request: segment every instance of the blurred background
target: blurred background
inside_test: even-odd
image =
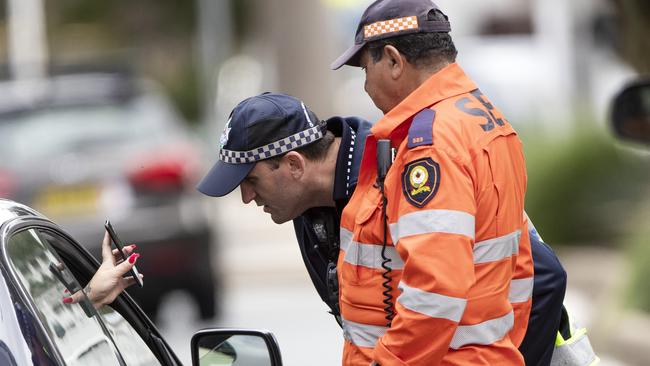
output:
[[[358,115],[374,121],[381,116],[363,90],[363,71],[349,67],[333,72],[328,65],[352,43],[356,24],[369,0],[143,0],[138,1],[4,0],[0,18],[0,195],[33,206],[67,229],[97,254],[105,219],[109,217],[126,243],[138,243],[146,287],[130,291],[159,325],[182,359],[189,362],[189,338],[197,328],[215,326],[267,328],[277,335],[286,365],[339,365],[343,335],[312,287],[293,236],[292,224],[276,226],[260,209],[242,206],[238,191],[223,199],[209,199],[194,192],[194,184],[217,158],[218,137],[232,108],[243,98],[265,91],[280,91],[300,97],[323,119],[333,115]],[[545,240],[557,251],[570,277],[566,303],[578,322],[588,327],[594,348],[607,365],[650,365],[650,158],[647,147],[617,141],[610,132],[609,113],[612,98],[624,85],[650,70],[650,3],[643,0],[494,0],[489,2],[440,0],[436,3],[449,15],[460,63],[520,133],[526,149],[529,177],[526,209]]]

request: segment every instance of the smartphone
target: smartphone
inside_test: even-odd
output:
[[[124,244],[123,243],[118,236],[109,220],[107,219],[104,225],[112,241],[115,245],[118,251],[122,257],[126,262],[127,258],[123,251]],[[139,286],[139,287],[143,287],[143,281],[140,277],[139,273],[135,265],[134,265],[130,271],[131,275],[135,278],[136,282]]]

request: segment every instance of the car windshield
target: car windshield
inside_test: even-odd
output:
[[[104,149],[113,145],[145,140],[153,141],[162,137],[162,131],[168,131],[169,114],[163,104],[153,98],[141,97],[128,102],[121,103],[56,107],[24,111],[0,117],[0,156],[10,156],[14,159],[31,160],[47,157],[55,153],[85,151],[95,149]]]

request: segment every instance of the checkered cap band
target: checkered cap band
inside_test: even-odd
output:
[[[316,126],[263,146],[247,151],[237,151],[221,149],[219,157],[222,162],[233,164],[237,164],[250,163],[274,157],[311,143],[323,137],[322,126]]]
[[[409,16],[405,17],[380,21],[373,23],[364,26],[364,40],[375,37],[381,35],[413,29],[418,29],[418,21],[416,16]]]

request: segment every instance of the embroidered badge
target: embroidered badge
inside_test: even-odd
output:
[[[225,127],[220,137],[220,148],[222,148],[227,144],[229,137],[229,136],[231,129],[230,125],[232,117],[227,121],[227,122]]]
[[[417,207],[420,208],[427,204],[436,194],[440,183],[440,169],[438,164],[430,158],[423,158],[406,164],[402,176],[402,184],[403,192],[408,202]]]

